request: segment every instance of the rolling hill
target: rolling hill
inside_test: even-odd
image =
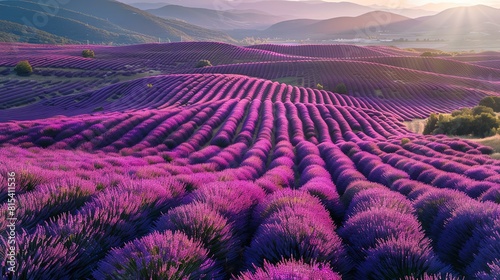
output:
[[[214,31],[179,21],[162,19],[140,10],[119,2],[107,0],[103,1],[82,1],[74,0],[55,8],[32,1],[0,1],[0,20],[21,24],[31,23],[36,28],[54,35],[80,42],[108,43],[127,44],[150,42],[156,42],[160,39],[164,41],[185,41],[196,40],[205,41],[209,40],[216,41],[233,41],[228,35],[218,31]],[[47,15],[46,21],[35,25],[30,19],[35,19],[40,15]],[[45,11],[55,11],[49,14]]]
[[[408,130],[402,120],[428,117],[431,112],[451,112],[465,106],[474,106],[484,97],[500,95],[500,71],[477,64],[484,61],[500,63],[500,52],[458,54],[453,57],[420,57],[420,53],[391,47],[339,45],[263,45],[243,47],[217,42],[184,42],[165,44],[156,43],[126,46],[41,45],[0,42],[0,186],[0,220],[0,248],[0,259],[5,279],[268,279],[496,279],[499,273],[500,231],[500,161],[491,156],[495,149],[473,141],[441,135],[421,135]],[[20,59],[28,59],[35,68],[31,76],[18,76],[13,69]],[[468,125],[480,127],[489,114],[482,113]],[[95,50],[95,58],[81,57],[82,47]],[[214,66],[197,68],[196,61],[208,58]],[[345,82],[348,90],[337,90],[336,83]],[[15,255],[15,273],[11,272],[11,255]],[[14,235],[17,247],[8,246]]]
[[[416,24],[415,20],[392,13],[386,12],[377,11],[371,12],[355,17],[339,17],[320,21],[300,19],[302,20],[292,20],[276,24],[265,30],[263,34],[271,37],[275,37],[297,39],[318,39],[345,38],[362,38],[372,36],[377,36],[383,32],[392,32],[395,26],[398,30]]]
[[[293,16],[296,18],[323,19],[331,18],[334,16],[357,16],[369,12],[374,11],[374,9],[369,7],[364,6],[348,2],[334,2],[312,1],[281,1],[274,0],[270,1],[254,1],[256,2],[248,1],[249,2],[240,1],[236,4],[231,4],[232,9],[248,10],[248,9],[266,12],[273,11],[274,14],[278,15]]]
[[[327,19],[317,19],[317,17],[307,17],[305,12],[302,17],[279,22],[262,31],[258,30],[232,31],[228,33],[237,38],[251,36],[287,40],[311,40],[316,43],[326,40],[351,39],[374,39],[391,41],[392,40],[408,39],[412,41],[427,39],[448,42],[472,42],[480,40],[493,43],[500,38],[500,9],[482,5],[471,6],[451,8],[434,15],[414,18],[406,17],[399,14],[395,10],[385,11],[387,10],[370,11],[361,15],[331,17]],[[321,2],[320,6],[325,4]]]
[[[378,110],[390,112],[402,119],[424,118],[432,112],[447,112],[465,106],[471,106],[487,95],[494,95],[500,91],[500,86],[494,82],[500,77],[500,71],[463,61],[478,62],[496,60],[500,57],[499,53],[471,54],[447,58],[423,58],[417,53],[386,47],[366,47],[347,45],[306,45],[300,46],[262,45],[242,47],[222,43],[200,42],[188,43],[154,44],[115,47],[93,46],[97,58],[89,60],[81,57],[81,46],[69,46],[53,48],[49,57],[40,47],[23,44],[15,45],[18,51],[0,59],[0,67],[6,67],[4,75],[12,75],[9,70],[20,60],[28,59],[35,68],[34,76],[56,76],[52,82],[40,81],[6,81],[1,89],[6,93],[1,100],[5,115],[0,114],[0,118],[10,118],[14,110],[21,110],[32,116],[34,111],[52,114],[54,110],[46,110],[57,104],[66,114],[78,112],[87,113],[101,106],[108,109],[109,104],[118,110],[133,109],[116,105],[127,99],[128,105],[141,101],[135,107],[148,108],[162,106],[160,99],[150,96],[123,95],[122,88],[148,90],[146,79],[127,82],[135,78],[164,74],[210,74],[209,78],[203,78],[205,85],[202,90],[191,91],[191,85],[199,84],[201,78],[187,83],[185,87],[168,88],[179,81],[168,83],[162,88],[155,82],[150,92],[187,94],[182,104],[189,105],[196,103],[188,97],[203,91],[202,96],[209,93],[211,81],[223,79],[216,75],[241,75],[268,80],[296,87],[315,88],[319,82],[325,90],[334,91],[339,82],[347,85],[350,101],[354,96]],[[195,68],[195,63],[201,59],[209,59],[214,67]],[[9,52],[13,45],[0,45],[0,51]],[[126,82],[119,86],[111,86],[102,91],[98,90],[121,81]],[[291,100],[298,98],[296,93],[291,93]],[[26,105],[32,105],[34,109],[26,111]],[[16,93],[20,90],[27,92],[21,96]],[[86,101],[91,95],[95,96],[90,103]],[[289,92],[304,92],[297,89]],[[319,95],[310,100],[319,100]],[[54,103],[56,99],[65,101]]]
[[[494,38],[500,38],[500,9],[482,5],[475,5],[477,6],[465,7],[451,8],[433,16],[419,18],[418,21],[421,23],[410,28],[410,31],[417,32],[423,32],[438,35],[449,38],[460,38],[462,39],[475,36]]]
[[[247,10],[259,11],[266,13],[270,13],[276,16],[285,16],[295,18],[327,19],[336,16],[356,16],[376,10],[373,8],[348,2],[341,2],[311,1],[297,1],[275,0],[266,1],[258,0],[241,0],[237,1],[219,0],[215,1],[193,0],[182,0],[154,1],[150,3],[136,3],[132,0],[124,0],[123,2],[129,2],[138,7],[145,9],[153,9],[158,8],[158,4],[165,3],[187,7],[197,8],[201,8],[220,11]]]

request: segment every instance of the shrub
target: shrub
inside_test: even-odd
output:
[[[500,275],[500,259],[497,257],[500,253],[500,223],[491,223],[486,225],[477,227],[474,231],[473,237],[469,239],[460,253],[460,257],[465,257],[464,260],[469,263],[466,273],[468,275],[473,276],[482,271],[484,273],[489,272],[491,279]],[[496,270],[491,266],[496,263]]]
[[[454,117],[462,115],[472,115],[472,109],[468,108],[461,108],[463,109],[456,110],[452,112],[452,116]]]
[[[14,69],[15,72],[20,76],[26,76],[30,75],[33,71],[33,69],[31,65],[28,60],[23,60],[18,63]]]
[[[491,108],[483,106],[477,106],[471,109],[465,108],[454,111],[451,115],[443,114],[431,114],[423,131],[424,134],[436,134],[459,135],[467,135],[472,134],[478,137],[485,137],[494,134],[500,126],[500,122]]]
[[[340,83],[336,85],[334,92],[341,94],[348,94],[347,86],[344,83]]]
[[[94,58],[95,56],[95,54],[93,50],[87,49],[82,51],[82,56],[86,58]]]
[[[477,106],[472,109],[472,113],[475,117],[476,116],[480,115],[484,113],[493,115],[494,117],[495,115],[495,114],[492,108],[484,106]]]
[[[212,66],[211,62],[208,60],[200,60],[196,63],[195,67],[198,68],[208,67]]]
[[[490,263],[486,265],[488,265],[488,269],[486,269],[490,272],[484,271],[480,272],[475,275],[478,278],[476,279],[485,280],[495,280],[498,275],[500,275],[500,264],[498,260],[496,263]]]
[[[407,144],[411,142],[411,140],[407,138],[402,138],[401,141],[401,145],[403,145]]]

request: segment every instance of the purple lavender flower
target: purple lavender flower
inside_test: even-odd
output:
[[[402,195],[389,190],[389,189],[376,188],[374,189],[365,189],[358,192],[352,199],[347,210],[346,211],[346,215],[351,216],[356,215],[361,212],[384,208],[391,209],[395,210],[401,213],[409,214],[413,214],[414,210],[410,202]]]
[[[279,191],[267,196],[264,200],[255,207],[253,215],[254,219],[253,225],[257,226],[270,216],[286,207],[294,207],[303,206],[308,208],[311,212],[315,213],[319,216],[329,217],[329,214],[321,204],[320,200],[304,191],[300,190],[283,189],[282,191]]]
[[[195,202],[190,204],[180,206],[173,209],[159,219],[156,223],[156,229],[160,231],[170,230],[173,231],[181,231],[189,237],[202,242],[203,246],[209,250],[211,256],[218,260],[225,261],[228,265],[235,261],[238,256],[239,241],[234,236],[232,227],[228,220],[218,213],[210,205],[203,203]]]
[[[462,204],[454,211],[452,216],[447,220],[441,235],[438,240],[437,252],[439,253],[442,260],[452,264],[458,271],[463,271],[469,263],[466,255],[459,255],[469,239],[473,236],[475,228],[484,226],[486,224],[490,223],[492,219],[500,219],[500,208],[497,204],[488,202],[482,203],[476,203],[470,204]],[[493,247],[492,252],[496,251],[500,248]]]
[[[314,178],[303,185],[300,189],[306,191],[310,194],[314,196],[319,198],[323,204],[330,213],[336,222],[340,222],[344,216],[344,207],[340,201],[340,198],[332,181],[326,178]]]
[[[364,180],[358,180],[360,181],[355,181],[349,184],[349,185],[343,194],[342,193],[341,199],[342,203],[347,207],[350,205],[352,200],[356,194],[363,190],[370,189],[378,188],[382,189],[386,189],[383,185],[376,183],[371,182]]]
[[[444,277],[449,274],[455,274],[451,268],[443,263],[434,255],[428,242],[402,237],[404,238],[392,238],[381,242],[375,247],[368,250],[366,259],[358,268],[357,279],[399,279],[407,277],[415,277],[419,278],[427,273],[440,275]]]
[[[445,222],[452,214],[458,206],[468,202],[470,199],[464,194],[460,192],[452,190],[437,190],[432,192],[427,192],[416,199],[413,205],[416,211],[418,218],[423,228],[429,236],[430,236],[435,240],[440,236]]]
[[[248,226],[248,222],[250,221],[251,211],[255,205],[264,199],[265,195],[264,191],[259,187],[253,183],[246,181],[233,181],[231,182],[221,182],[211,183],[203,185],[191,194],[186,202],[190,202],[194,201],[206,204],[212,209],[226,217],[230,223],[233,223],[233,228],[239,232],[244,232]]]
[[[58,237],[48,234],[44,227],[38,226],[33,233],[29,233],[24,230],[18,232],[17,241],[17,247],[15,256],[17,263],[16,271],[14,275],[13,279],[36,279],[40,277],[44,279],[68,279],[73,276],[67,268],[70,264],[76,261],[78,256],[76,246],[64,244]],[[0,254],[0,262],[5,270],[0,270],[3,275],[8,275],[6,269],[7,267],[5,262],[7,259],[6,250],[2,250]],[[4,249],[11,246],[3,236],[0,236],[0,243]]]
[[[255,272],[248,271],[243,273],[235,279],[242,280],[254,280],[271,279],[278,280],[301,279],[330,280],[340,280],[341,276],[337,273],[331,270],[331,269],[328,265],[313,263],[309,264],[299,260],[287,260],[285,259],[274,265],[266,261],[264,263],[263,267],[256,268]]]
[[[263,223],[259,227],[246,253],[247,267],[258,266],[262,266],[265,259],[271,263],[277,263],[283,258],[299,260],[309,263],[318,261],[331,263],[335,270],[344,273],[350,271],[350,264],[341,240],[335,233],[333,224],[330,219],[324,219],[316,217],[316,213],[304,207],[300,209],[289,207],[284,211],[276,212]]]
[[[366,257],[366,250],[377,247],[381,241],[402,236],[417,240],[425,238],[419,224],[413,215],[400,213],[396,210],[392,209],[383,208],[362,212],[348,218],[339,231],[339,235],[350,245],[351,253],[355,260],[360,261]]]
[[[480,200],[484,202],[487,201],[496,202],[494,203],[500,204],[500,187],[496,186],[491,188],[480,196]]]
[[[142,238],[128,243],[122,248],[113,249],[99,264],[97,270],[93,271],[93,276],[97,279],[122,279],[124,276],[135,279],[217,279],[225,277],[221,270],[212,259],[208,257],[208,253],[199,242],[189,238],[184,234],[180,232],[175,232],[167,231],[163,233],[155,232]]]

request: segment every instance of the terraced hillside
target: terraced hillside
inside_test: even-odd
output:
[[[15,181],[16,274],[9,273],[10,250],[0,250],[4,279],[82,279],[87,277],[101,279],[367,279],[494,279],[500,275],[500,161],[491,158],[492,149],[470,141],[442,136],[423,136],[408,131],[401,120],[424,117],[434,111],[447,112],[476,103],[484,96],[498,94],[495,69],[482,66],[484,55],[425,59],[403,50],[344,46],[308,46],[292,52],[277,46],[238,47],[220,43],[180,43],[116,47],[91,46],[97,58],[81,59],[82,46],[0,45],[0,155],[1,185]],[[0,229],[8,228],[12,192],[5,188],[0,189]],[[28,59],[36,69],[30,77],[19,77],[10,71],[20,59]],[[1,248],[8,248],[10,231],[1,231]],[[341,94],[332,91],[339,82],[345,83],[349,93]],[[210,59],[212,67],[194,68],[199,59]],[[355,58],[341,51],[351,48],[360,55]],[[316,89],[316,82],[325,85],[325,89]]]

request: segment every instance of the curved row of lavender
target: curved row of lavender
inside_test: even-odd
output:
[[[394,108],[407,107],[409,112],[405,118],[424,118],[432,112],[450,112],[450,108],[470,107],[478,104],[481,99],[489,95],[496,95],[500,90],[500,86],[495,82],[500,76],[500,71],[494,76],[473,79],[469,77],[454,76],[434,73],[387,65],[379,63],[360,61],[306,60],[302,61],[268,62],[224,65],[194,70],[193,73],[208,73],[237,74],[279,81],[285,79],[289,79],[306,87],[313,88],[320,83],[326,90],[335,91],[337,84],[345,84],[350,96],[357,97],[365,102],[369,102],[381,110],[387,111],[387,108]],[[399,114],[403,114],[401,109]]]
[[[434,85],[422,85],[414,87],[401,84],[400,87],[406,91],[406,98],[355,97],[324,90],[289,85],[282,83],[229,73],[244,69],[260,73],[280,73],[271,71],[267,66],[280,69],[280,63],[267,63],[263,64],[254,64],[254,69],[250,65],[223,67],[211,67],[201,71],[207,74],[186,74],[163,75],[112,84],[97,90],[84,91],[85,88],[96,86],[94,82],[69,82],[65,84],[40,86],[30,90],[31,85],[22,81],[5,83],[0,89],[6,89],[0,100],[6,106],[20,106],[0,111],[0,120],[47,118],[56,115],[70,115],[87,114],[97,111],[124,111],[146,109],[157,109],[201,106],[208,102],[231,99],[268,100],[275,102],[310,103],[317,104],[349,106],[392,113],[401,120],[411,120],[415,118],[426,118],[431,112],[450,112],[458,108],[476,105],[486,95],[483,90],[462,87],[446,86],[438,86],[437,80]],[[19,96],[18,86],[31,93]],[[366,89],[380,88],[380,84],[369,86],[365,84]],[[285,64],[295,68],[300,62]],[[453,94],[440,95],[440,93],[452,90]],[[223,72],[226,74],[208,74],[210,72]],[[325,69],[324,73],[335,73]],[[474,87],[472,82],[466,87]],[[320,65],[320,61],[313,64]]]
[[[346,106],[370,109],[393,113],[401,119],[409,119],[416,117],[423,117],[425,112],[417,113],[416,109],[408,108],[405,112],[376,100],[355,98],[323,90],[292,86],[281,83],[239,75],[225,74],[180,74],[176,75],[165,75],[146,78],[116,84],[94,91],[73,94],[66,96],[61,96],[29,105],[2,111],[0,115],[1,120],[46,118],[56,115],[69,115],[88,114],[100,107],[107,112],[113,111],[117,112],[130,111],[142,109],[158,109],[186,107],[193,108],[206,105],[207,102],[216,102],[230,99],[247,100],[259,99],[263,101],[268,100],[275,102],[307,103]],[[18,102],[28,102],[20,99],[14,90],[16,85],[13,85],[11,91],[0,97],[1,101],[9,102],[10,98],[14,98]],[[448,110],[458,107],[444,100],[440,105]],[[427,111],[431,111],[432,107],[428,106]],[[467,103],[466,99],[462,104]]]
[[[458,94],[425,102],[428,94],[407,92],[407,103],[341,95],[327,91],[289,85],[233,74],[173,74],[123,81],[147,69],[166,71],[178,70],[213,51],[215,59],[237,64],[237,58],[246,57],[239,65],[229,65],[227,69],[247,69],[267,76],[272,63],[251,63],[251,59],[276,60],[277,70],[292,76],[297,74],[295,65],[334,71],[332,63],[320,57],[344,58],[335,65],[353,64],[355,71],[395,70],[430,79],[448,78],[465,88],[473,88],[475,79],[460,79],[369,63],[343,61],[354,56],[368,60],[411,55],[390,48],[326,47],[309,46],[285,50],[271,46],[258,46],[252,51],[223,44],[188,43],[182,44],[95,48],[103,57],[92,60],[78,58],[79,46],[59,47],[19,45],[17,50],[7,49],[13,56],[30,53],[40,65],[45,81],[29,78],[1,82],[2,95],[9,108],[0,111],[2,120],[15,119],[0,124],[0,174],[16,171],[18,210],[18,265],[16,275],[8,276],[6,269],[7,253],[0,249],[3,279],[14,279],[406,279],[497,279],[500,275],[500,162],[489,157],[492,149],[469,141],[441,136],[424,136],[410,133],[400,121],[425,115],[434,109],[453,110],[488,93],[476,88],[464,102]],[[7,188],[0,189],[0,229],[7,226]],[[10,92],[23,83],[40,91],[32,96]],[[5,231],[0,236],[1,248],[9,243]],[[105,69],[101,72],[80,71],[93,67]],[[71,80],[68,84],[57,83],[61,76]],[[36,100],[44,89],[45,100]],[[0,185],[6,185],[6,178],[1,176]],[[126,62],[135,63],[121,70]],[[68,69],[74,62],[79,68]]]
[[[498,275],[500,200],[500,162],[485,156],[492,150],[468,141],[438,136],[422,136],[411,134],[391,115],[357,107],[302,103],[228,99],[186,109],[171,109],[2,123],[2,171],[19,170],[20,232],[19,279],[32,278],[42,274],[58,279],[92,276],[97,279],[118,279],[125,275],[139,279],[159,278],[258,279],[273,277],[277,279],[309,277],[320,279],[397,279],[460,279],[464,276],[491,280]],[[5,205],[7,196],[3,190],[0,199]],[[6,227],[7,221],[3,217],[0,223]]]
[[[208,59],[216,66],[202,69],[196,72],[212,73],[241,74],[314,88],[320,82],[328,91],[334,91],[337,84],[345,83],[351,96],[362,97],[363,102],[370,103],[377,110],[394,112],[406,120],[425,117],[432,112],[449,112],[457,108],[474,105],[486,95],[496,95],[500,88],[494,81],[500,77],[500,72],[493,67],[485,67],[478,64],[500,58],[497,54],[462,55],[449,58],[420,58],[417,53],[386,47],[364,47],[344,45],[307,46],[285,46],[263,45],[247,47],[239,47],[221,43],[193,43],[152,44],[118,47],[84,46],[95,50],[97,57],[93,59],[80,57],[82,46],[46,46],[22,44],[0,44],[0,90],[4,93],[1,97],[0,109],[17,108],[32,104],[28,111],[47,111],[47,106],[54,107],[61,96],[73,101],[60,109],[65,116],[76,107],[84,106],[80,102],[102,92],[116,91],[114,95],[106,95],[106,102],[87,109],[85,113],[109,104],[134,91],[146,92],[136,86],[141,82],[144,87],[155,82],[148,79],[136,80],[145,76],[192,73],[197,60]],[[35,69],[33,78],[12,79],[13,74],[11,70],[19,60],[29,60]],[[163,91],[170,88],[161,81],[159,86]],[[116,85],[120,82],[127,82],[119,88],[109,85]],[[399,111],[393,108],[403,106],[408,109]],[[15,116],[20,113],[16,111],[10,114]],[[34,117],[47,117],[50,115],[40,115]],[[2,114],[1,119],[6,120],[6,116]],[[150,108],[156,104],[149,104]],[[304,97],[297,99],[303,101]]]

